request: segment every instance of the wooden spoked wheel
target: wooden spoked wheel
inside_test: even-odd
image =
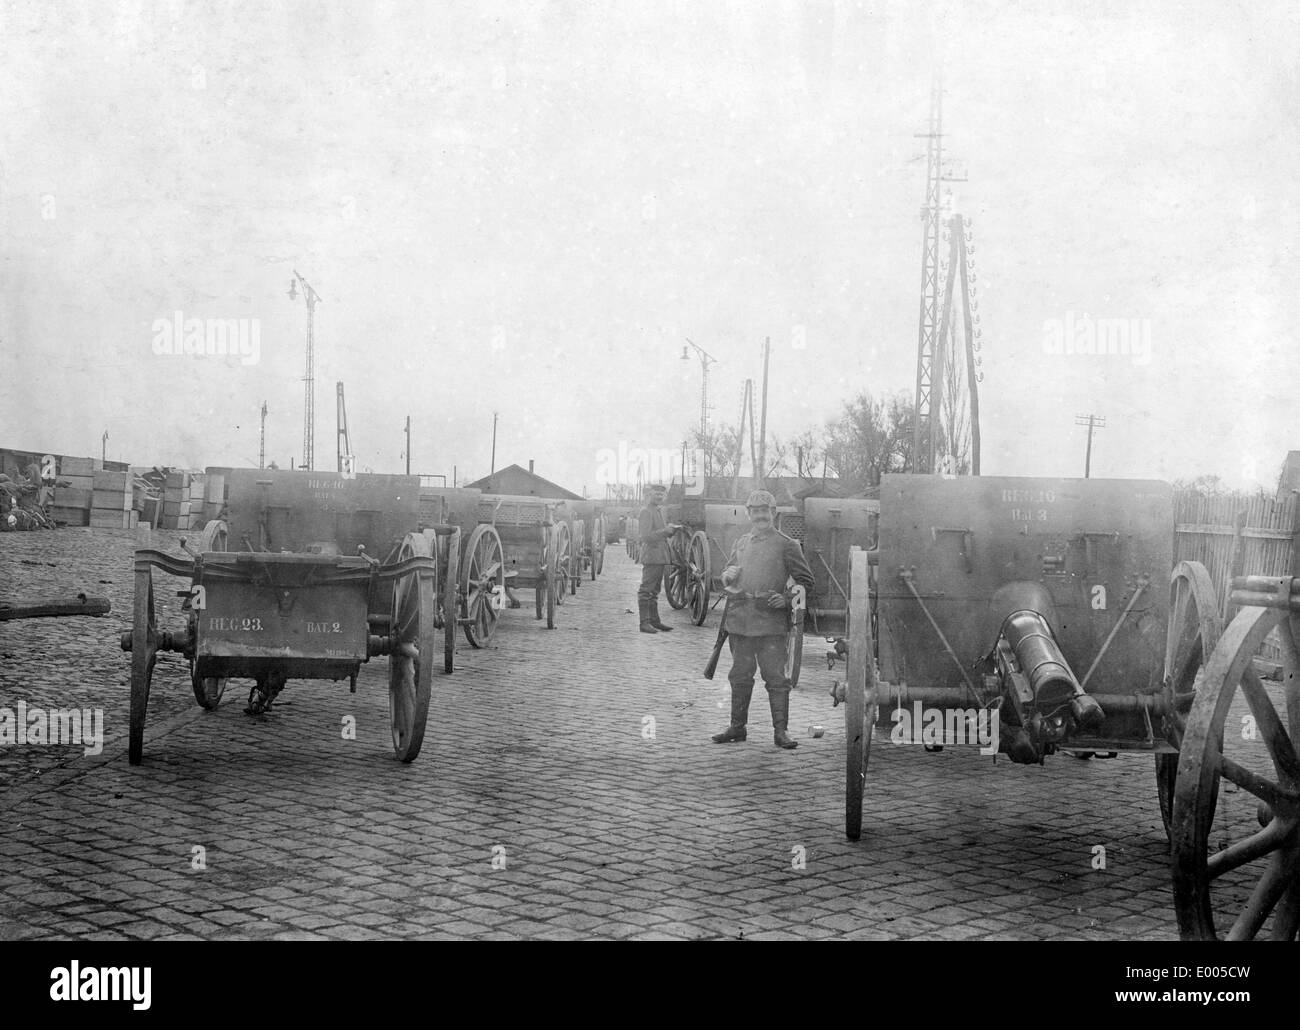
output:
[[[454,671],[459,610],[458,589],[461,532],[459,527],[452,527],[450,531],[435,535],[431,542],[438,550],[439,584],[439,624],[443,630],[444,644],[444,672],[449,675]]]
[[[863,798],[872,734],[877,712],[877,688],[868,583],[868,557],[865,551],[853,546],[850,552],[850,572],[848,628],[849,635],[845,693],[846,767],[845,832],[849,840],[857,841],[861,835]]]
[[[410,762],[417,757],[421,749],[430,700],[433,657],[436,637],[435,618],[435,575],[425,571],[416,571],[400,577],[394,582],[391,625],[392,646],[389,658],[389,699],[390,721],[395,755],[401,762]],[[399,560],[414,556],[432,557],[428,539],[421,534],[411,533],[406,536],[399,552]]]
[[[135,572],[133,625],[131,638],[132,650],[130,709],[128,752],[129,765],[139,765],[142,760],[143,736],[158,640],[158,635],[151,569],[146,567]]]
[[[223,552],[228,551],[228,524],[223,520],[209,520],[201,534],[199,552]]]
[[[543,597],[545,602],[547,629],[555,629],[555,609],[559,601],[557,596],[561,588],[561,572],[557,553],[561,523],[543,529],[547,542],[542,555],[543,564],[539,584],[539,606]]]
[[[692,623],[702,626],[709,612],[710,590],[712,579],[710,550],[706,534],[702,531],[696,531],[690,538],[687,554],[687,573],[686,593],[691,612]]]
[[[550,524],[544,524],[539,527],[540,540],[539,551],[539,562],[535,587],[535,618],[539,620],[543,617],[544,608],[548,608],[550,604],[548,600],[553,590],[551,583],[552,575],[552,561],[551,557],[554,545],[553,528]],[[553,617],[552,624],[547,628],[553,628]]]
[[[227,684],[227,677],[200,677],[194,674],[191,664],[191,679],[192,687],[197,703],[206,710],[214,710],[218,707]],[[211,520],[205,525],[200,542],[200,553],[217,552],[226,552],[228,548],[228,527],[226,522],[221,520]],[[193,612],[191,616],[192,622],[196,623],[202,614],[198,612]]]
[[[570,587],[573,541],[569,525],[565,523],[556,523],[555,530],[554,565],[555,569],[555,606],[562,606],[564,602],[564,595]]]
[[[596,518],[593,530],[592,543],[591,578],[593,583],[603,570],[603,563],[606,544],[606,529],[604,517],[602,514]]]
[[[1300,740],[1300,617],[1280,608],[1244,607],[1221,636],[1204,667],[1202,679],[1185,724],[1174,796],[1171,837],[1175,908],[1183,939],[1215,939],[1227,918],[1226,940],[1252,939],[1263,933],[1275,940],[1294,940],[1300,927],[1300,754],[1295,741]],[[1266,636],[1276,628],[1283,649],[1283,681],[1270,691],[1256,671],[1252,662]],[[1240,789],[1234,793],[1219,794],[1219,779],[1227,779]]]
[[[1216,592],[1208,572],[1201,563],[1184,561],[1176,566],[1171,578],[1169,616],[1164,667],[1170,708],[1169,725],[1179,742],[1184,731],[1187,714],[1192,705],[1198,675],[1214,649],[1222,633],[1222,624]],[[1166,835],[1171,835],[1173,805],[1179,758],[1177,754],[1157,754],[1155,766],[1158,798]]]
[[[584,520],[575,519],[571,528],[570,579],[570,594],[575,594],[582,580],[584,558],[588,553],[586,547],[586,529]]]
[[[668,562],[665,566],[663,583],[666,599],[671,608],[679,610],[687,606],[688,600],[689,567],[688,562],[690,539],[685,529],[680,529],[666,541],[668,552]]]
[[[804,621],[805,612],[802,608],[792,612],[791,623],[787,631],[786,644],[786,658],[784,673],[792,689],[797,687],[800,675],[803,649]]]
[[[483,648],[491,640],[497,625],[500,607],[505,603],[505,574],[503,546],[495,527],[488,523],[475,527],[465,549],[463,567],[461,571],[461,594],[464,606],[464,629],[466,638],[473,648]]]

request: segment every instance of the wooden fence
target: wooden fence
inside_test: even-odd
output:
[[[1227,623],[1235,613],[1227,603],[1230,579],[1246,574],[1273,576],[1300,575],[1300,569],[1293,568],[1294,555],[1298,554],[1296,539],[1300,534],[1300,496],[1294,493],[1281,501],[1262,495],[1239,494],[1205,495],[1193,491],[1179,490],[1174,493],[1175,539],[1175,561],[1198,561],[1205,565],[1215,586],[1219,610]],[[1260,656],[1273,661],[1280,660],[1280,652],[1271,639],[1263,647]]]

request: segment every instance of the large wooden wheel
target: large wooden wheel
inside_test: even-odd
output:
[[[604,554],[606,545],[606,529],[604,515],[596,516],[593,530],[592,545],[591,578],[593,582],[603,571]]]
[[[1201,563],[1183,561],[1176,566],[1171,578],[1169,616],[1164,667],[1171,710],[1169,721],[1179,741],[1195,692],[1197,676],[1223,633],[1216,592],[1208,572]],[[1159,803],[1166,834],[1171,835],[1173,804],[1178,765],[1178,754],[1157,754],[1155,770]]]
[[[465,549],[460,591],[464,607],[464,630],[466,638],[473,648],[483,648],[491,639],[498,623],[499,609],[505,598],[505,579],[504,552],[500,537],[494,526],[485,523],[475,528]]]
[[[146,567],[136,569],[134,589],[134,615],[131,642],[132,647],[130,710],[128,752],[129,765],[139,765],[142,760],[143,736],[151,684],[157,650],[158,634],[151,569]]]
[[[709,613],[710,593],[712,578],[710,550],[707,535],[702,531],[697,531],[691,535],[687,552],[687,563],[686,598],[690,608],[692,622],[696,625],[703,625]]]
[[[540,596],[544,596],[547,626],[548,629],[555,629],[555,608],[562,603],[563,578],[564,573],[559,552],[561,540],[561,532],[567,533],[567,527],[560,522],[544,530],[547,542],[543,552],[539,583]]]
[[[687,606],[688,600],[689,567],[688,562],[690,537],[685,529],[680,529],[666,540],[668,552],[668,562],[665,566],[663,583],[666,599],[671,608],[679,610]]]
[[[575,594],[582,580],[584,557],[586,553],[586,527],[583,519],[575,519],[572,525],[571,536],[570,569],[570,593]]]
[[[393,602],[390,629],[392,644],[389,660],[389,702],[391,730],[395,754],[401,762],[410,762],[417,757],[421,749],[430,699],[433,657],[435,651],[436,627],[435,574],[420,570],[400,577],[393,584]],[[399,561],[411,557],[432,557],[429,541],[423,534],[410,533],[406,536],[399,551]]]
[[[461,529],[453,526],[449,532],[437,533],[431,542],[438,549],[439,585],[439,624],[443,630],[444,672],[450,674],[454,671],[459,610],[458,589]]]
[[[868,582],[868,557],[865,551],[853,546],[850,552],[850,572],[848,628],[849,634],[845,693],[846,767],[845,831],[848,839],[856,841],[861,836],[863,798],[872,734],[877,712],[877,689]]]
[[[570,590],[573,539],[568,523],[560,522],[554,526],[554,560],[555,606],[563,606],[566,591]]]
[[[194,695],[198,704],[206,710],[214,710],[218,707],[227,684],[227,677],[200,677],[194,674],[191,664],[191,682]],[[210,520],[203,530],[200,541],[199,553],[218,552],[227,552],[229,538],[227,522],[221,520]],[[192,612],[191,617],[191,626],[195,625],[201,616],[201,612]]]
[[[552,561],[551,556],[554,545],[553,527],[549,523],[539,526],[539,562],[535,585],[535,618],[540,620],[548,604],[548,600],[553,590],[551,585],[552,571]],[[548,628],[554,628],[552,623]]]
[[[1175,907],[1183,939],[1216,939],[1220,928],[1231,919],[1225,933],[1228,940],[1252,939],[1264,932],[1273,939],[1294,940],[1300,923],[1300,757],[1296,743],[1300,736],[1300,617],[1278,608],[1246,607],[1227,627],[1206,663],[1183,733],[1173,806],[1171,841]],[[1253,659],[1268,633],[1277,628],[1284,659],[1283,681],[1271,694],[1254,669]],[[1217,815],[1220,779],[1227,779],[1240,788]],[[1245,705],[1235,704],[1239,690]]]
[[[210,520],[202,531],[199,552],[224,552],[228,550],[228,524],[223,520]]]

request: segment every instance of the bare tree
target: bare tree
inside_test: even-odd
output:
[[[864,392],[846,402],[840,417],[829,424],[823,455],[827,467],[851,490],[861,490],[878,485],[882,474],[902,471],[907,467],[911,454],[911,431],[914,408],[911,400],[904,394],[878,399]]]

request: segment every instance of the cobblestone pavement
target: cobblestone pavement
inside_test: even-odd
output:
[[[637,570],[618,545],[607,549],[604,575],[565,601],[554,632],[532,619],[531,605],[507,613],[489,649],[461,648],[454,676],[437,671],[423,754],[409,766],[394,761],[389,738],[385,658],[365,665],[354,696],[344,683],[293,681],[267,716],[246,717],[238,681],[215,713],[196,708],[178,655],[159,656],[142,767],[126,760],[128,658],[115,642],[131,611],[131,533],[73,531],[0,537],[5,597],[92,586],[113,600],[109,618],[1,624],[0,704],[94,704],[105,708],[106,742],[98,757],[28,745],[0,755],[0,938],[551,938],[1176,939],[1165,847],[1149,757],[1083,762],[1059,755],[1042,767],[1020,767],[954,748],[933,754],[875,739],[862,842],[843,838],[843,708],[831,710],[822,641],[807,637],[803,681],[793,697],[791,727],[801,746],[791,753],[772,746],[764,693],[756,689],[749,742],[721,748],[707,739],[727,721],[726,657],[713,684],[699,675],[716,632],[716,615],[701,629],[673,612],[673,634],[640,635],[632,609]],[[355,741],[340,732],[346,716],[356,719]],[[162,623],[180,626],[175,604]]]

